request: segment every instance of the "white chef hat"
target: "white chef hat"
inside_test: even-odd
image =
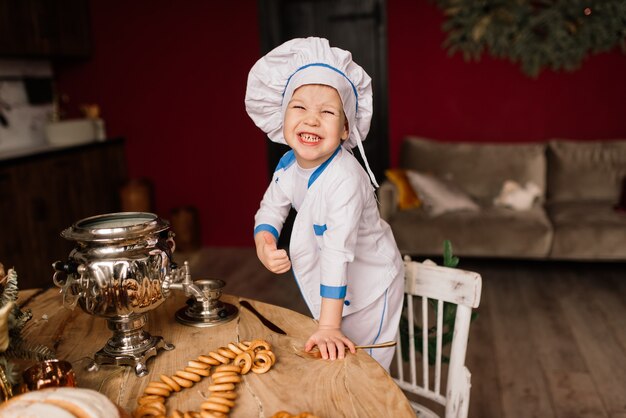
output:
[[[287,144],[283,134],[283,124],[286,107],[294,91],[300,86],[310,84],[321,84],[330,86],[336,89],[342,101],[344,110],[349,126],[349,138],[342,144],[349,150],[357,146],[365,163],[368,173],[374,184],[378,185],[367,161],[362,143],[365,139],[370,127],[373,106],[372,97],[371,79],[363,69],[353,61],[350,52],[330,46],[327,39],[314,37],[292,39],[277,47],[256,62],[249,73],[245,100],[247,112],[257,126],[264,131],[273,142]]]

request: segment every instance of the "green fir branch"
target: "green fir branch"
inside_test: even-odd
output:
[[[487,53],[497,58],[507,59],[520,65],[524,73],[535,78],[544,69],[575,71],[589,55],[605,52],[618,48],[626,54],[626,0],[608,0],[592,2],[580,0],[433,0],[447,17],[441,28],[448,34],[443,45],[450,55],[461,53],[466,61],[478,61],[483,54]]]
[[[55,352],[49,348],[43,345],[30,343],[22,338],[22,331],[26,323],[32,318],[32,314],[30,310],[26,310],[22,311],[17,304],[18,294],[18,275],[14,269],[9,269],[4,281],[0,286],[0,308],[9,303],[15,303],[8,316],[8,327],[9,345],[6,351],[0,354],[0,366],[11,384],[16,384],[16,378],[14,375],[14,365],[11,359],[26,359],[38,361],[52,359],[56,357]],[[3,267],[0,263],[0,271]]]
[[[2,294],[0,296],[0,307],[4,306],[8,303],[17,301],[19,289],[18,288],[18,280],[16,271],[13,269],[9,269],[6,277],[6,281],[2,290]]]
[[[44,360],[54,359],[56,356],[55,352],[51,349],[43,345],[30,343],[20,338],[13,338],[9,347],[2,355],[8,359],[22,359],[39,361]]]

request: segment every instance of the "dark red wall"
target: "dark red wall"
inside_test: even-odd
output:
[[[460,141],[538,141],[556,137],[563,137],[575,139],[626,138],[626,56],[617,50],[588,58],[579,70],[574,73],[543,71],[536,80],[523,75],[517,64],[484,56],[480,62],[465,62],[460,54],[450,57],[442,47],[445,36],[441,29],[443,14],[432,2],[424,0],[388,0],[390,134],[391,138],[391,155],[395,164],[401,139],[404,135],[414,134],[441,140]]]
[[[109,136],[126,136],[129,174],[133,177],[148,177],[155,187],[157,213],[167,218],[172,208],[183,205],[193,205],[199,209],[204,246],[250,246],[254,215],[267,183],[265,137],[248,118],[243,104],[247,73],[260,54],[257,0],[235,2],[143,0],[92,1],[94,52],[91,61],[57,67],[59,89],[71,98],[67,108],[74,115],[79,103],[94,102],[101,105]],[[443,19],[441,12],[427,0],[388,0],[390,139],[392,165],[396,162],[400,141],[404,135],[413,134],[444,140],[491,141],[538,141],[553,137],[584,139],[626,137],[626,56],[616,51],[589,58],[578,72],[571,73],[544,72],[535,80],[526,77],[515,64],[484,57],[480,63],[465,63],[460,56],[449,57],[441,47],[445,35],[440,29]]]
[[[207,245],[252,245],[253,217],[267,184],[266,151],[264,136],[245,113],[244,98],[248,71],[260,55],[256,0],[229,2],[222,1],[108,0],[92,1],[93,57],[89,62],[57,68],[60,90],[69,95],[71,112],[81,103],[95,102],[101,105],[108,136],[122,136],[127,138],[126,148],[129,173],[131,177],[148,177],[155,186],[156,213],[167,219],[172,208],[181,205],[193,205],[199,209],[203,243]]]

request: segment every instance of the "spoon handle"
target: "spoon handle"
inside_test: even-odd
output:
[[[396,345],[396,341],[390,341],[382,343],[367,345],[361,345],[355,346],[356,349],[375,348],[392,347]]]

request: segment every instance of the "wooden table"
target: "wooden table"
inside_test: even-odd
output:
[[[186,366],[187,361],[238,340],[265,339],[271,343],[278,361],[268,373],[259,375],[248,373],[237,387],[238,396],[235,407],[231,411],[231,417],[269,417],[282,409],[294,414],[307,411],[324,418],[347,417],[415,417],[407,399],[386,372],[370,357],[360,350],[354,355],[349,354],[345,360],[328,361],[298,357],[292,346],[303,347],[306,340],[317,325],[313,319],[284,308],[252,300],[251,304],[266,317],[286,331],[287,335],[274,334],[247,310],[238,306],[238,297],[223,294],[222,299],[239,307],[239,316],[230,322],[213,327],[200,328],[181,325],[174,320],[174,313],[183,306],[186,298],[181,292],[175,292],[164,303],[148,314],[147,330],[153,335],[160,335],[177,347],[171,351],[159,350],[159,355],[148,361],[149,375],[138,378],[131,367],[104,365],[97,371],[88,373],[85,369],[94,353],[102,347],[111,335],[105,319],[88,315],[78,308],[72,311],[63,307],[59,290],[54,288],[44,291],[27,290],[21,292],[19,301],[22,307],[32,309],[33,317],[23,330],[27,342],[43,344],[55,350],[58,358],[70,361],[74,366],[79,386],[98,390],[130,412],[136,408],[136,400],[150,380],[158,380],[160,374],[172,375]],[[172,394],[167,402],[168,414],[177,409],[183,411],[198,410],[207,393],[210,380],[206,378],[191,388]]]

